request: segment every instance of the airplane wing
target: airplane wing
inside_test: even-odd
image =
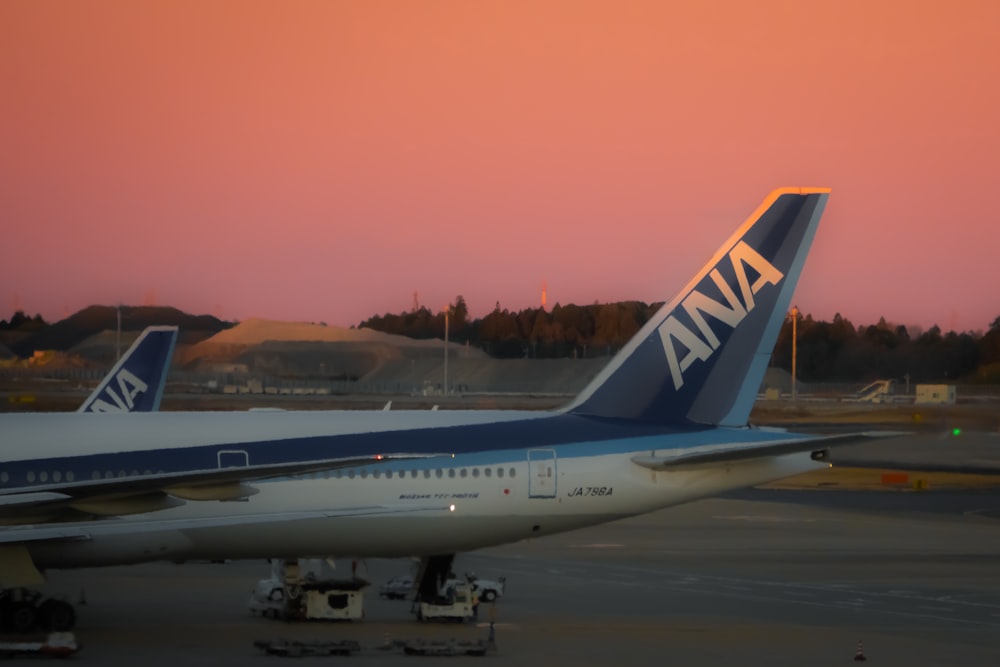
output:
[[[772,442],[758,442],[749,447],[745,445],[734,447],[725,446],[702,450],[687,451],[675,455],[667,454],[658,455],[654,454],[632,456],[631,461],[637,465],[659,471],[678,471],[713,466],[725,462],[746,461],[802,452],[812,452],[812,459],[819,461],[830,461],[829,447],[868,442],[889,437],[901,437],[907,433],[890,431],[872,431],[866,432],[825,436],[807,436],[777,439]]]
[[[24,525],[144,513],[181,505],[186,501],[221,500],[239,500],[258,493],[252,482],[280,477],[297,476],[400,460],[451,457],[451,454],[381,454],[372,456],[340,458],[251,466],[238,466],[171,473],[131,474],[123,477],[55,483],[45,486],[33,486],[30,491],[0,490],[0,525]]]

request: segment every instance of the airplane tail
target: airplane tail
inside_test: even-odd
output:
[[[178,326],[153,326],[145,329],[78,410],[78,412],[152,412],[158,410],[178,333]]]
[[[678,295],[662,307],[565,410],[573,414],[612,418],[625,418],[665,424],[745,426],[829,194],[826,188],[784,188],[773,191]]]

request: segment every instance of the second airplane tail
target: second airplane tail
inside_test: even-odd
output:
[[[158,410],[178,333],[178,326],[153,326],[145,329],[79,409],[78,412],[153,412]]]
[[[685,287],[654,316],[565,410],[575,414],[673,424],[745,426],[830,191],[824,188],[784,188],[773,191]]]

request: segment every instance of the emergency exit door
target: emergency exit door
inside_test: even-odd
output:
[[[529,485],[529,498],[554,498],[556,494],[556,454],[554,449],[533,449],[528,451]]]

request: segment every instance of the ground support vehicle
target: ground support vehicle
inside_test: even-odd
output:
[[[295,640],[278,639],[274,640],[254,640],[254,646],[262,650],[268,654],[286,657],[342,655],[351,655],[362,650],[359,642],[352,640]]]
[[[480,601],[487,602],[492,602],[502,596],[505,592],[506,577],[500,577],[496,580],[485,579],[479,577],[474,573],[465,573],[465,580],[472,586]],[[458,581],[458,579],[450,579],[446,584]]]
[[[357,578],[353,579],[316,581],[304,583],[289,591],[289,606],[292,611],[289,617],[307,620],[361,620],[364,616],[363,597],[365,588],[371,584],[365,580]]]
[[[310,580],[291,585],[272,578],[259,581],[251,595],[248,605],[250,612],[286,620],[361,620],[364,616],[363,596],[365,588],[370,585],[368,581],[359,578],[336,580]]]
[[[73,606],[65,601],[46,597],[36,591],[23,588],[0,589],[0,631],[24,633],[40,630],[56,632],[66,632],[75,625],[76,615]]]
[[[443,592],[439,596],[426,601],[415,602],[415,612],[418,620],[427,621],[452,621],[465,622],[475,618],[478,610],[478,600],[472,586],[463,582],[447,583]]]
[[[40,656],[67,657],[77,652],[80,648],[76,641],[73,633],[67,632],[56,632],[48,634],[44,639],[30,639],[6,640],[0,639],[0,657]]]
[[[417,639],[404,642],[403,648],[404,653],[408,655],[435,656],[456,656],[461,655],[484,656],[491,647],[487,640],[427,640]]]
[[[414,577],[410,575],[398,575],[391,578],[379,588],[379,596],[389,599],[405,599],[416,592]]]

